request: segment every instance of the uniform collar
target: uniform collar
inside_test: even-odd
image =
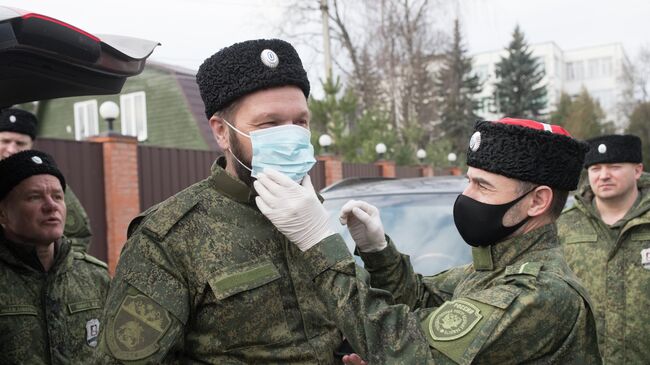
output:
[[[0,260],[10,265],[22,268],[30,271],[34,271],[44,273],[45,271],[38,257],[34,246],[15,243],[7,239],[0,230]],[[71,263],[67,262],[73,257],[69,254],[71,250],[71,246],[69,240],[62,238],[54,242],[54,263],[48,272],[54,272],[69,267]]]
[[[503,268],[514,263],[523,254],[530,251],[536,251],[555,247],[559,245],[557,236],[556,225],[552,223],[543,226],[527,233],[509,239],[487,247],[472,247],[473,265],[476,271],[490,271]]]
[[[209,179],[210,185],[211,187],[236,201],[247,204],[254,204],[254,199],[257,195],[254,190],[249,187],[240,180],[234,177],[225,170],[226,164],[225,156],[220,156],[213,164],[211,168],[211,175]]]

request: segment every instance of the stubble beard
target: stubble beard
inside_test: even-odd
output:
[[[251,163],[250,159],[244,158],[242,151],[241,145],[239,141],[235,135],[231,134],[229,138],[230,146],[230,152],[238,159],[249,168],[251,167]],[[234,159],[233,160],[235,169],[238,179],[251,188],[253,187],[253,183],[255,180],[251,175],[251,171],[248,170],[240,163]]]

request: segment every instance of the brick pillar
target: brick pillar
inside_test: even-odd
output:
[[[386,160],[380,160],[376,162],[375,161],[375,165],[380,167],[381,171],[380,172],[382,177],[396,177],[396,165],[394,161]]]
[[[463,175],[462,174],[462,170],[458,167],[450,167],[449,171],[450,175],[457,176]]]
[[[338,156],[332,155],[320,155],[316,157],[318,161],[323,161],[325,169],[325,186],[328,186],[334,183],[343,179],[342,162]]]
[[[130,222],[140,211],[140,203],[138,170],[137,139],[133,137],[120,135],[90,137],[89,140],[103,145],[103,158],[107,236],[107,263],[109,267],[109,273],[113,276],[122,248],[127,240],[127,229]]]
[[[429,177],[434,176],[434,171],[432,166],[428,165],[422,165],[420,166],[421,172],[421,176],[424,177]]]

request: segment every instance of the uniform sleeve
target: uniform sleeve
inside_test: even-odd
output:
[[[75,251],[82,252],[87,252],[91,242],[92,233],[88,216],[80,202],[70,187],[67,185],[64,198],[67,209],[67,215],[64,230],[64,235],[69,238]]]
[[[388,245],[383,251],[368,253],[359,252],[364,263],[365,268],[371,276],[370,283],[373,287],[385,290],[391,293],[396,303],[405,304],[414,309],[438,306],[451,298],[456,287],[465,274],[463,268],[458,268],[446,271],[434,276],[425,277],[414,272],[409,256],[400,253],[396,248],[392,240],[387,236]]]
[[[183,328],[189,317],[189,302],[187,285],[179,271],[160,244],[139,231],[129,239],[122,254],[108,295],[104,313],[105,329],[100,340],[100,358],[96,363],[137,363],[156,364],[164,362],[170,354],[182,347],[183,335]]]
[[[511,279],[511,283],[503,283],[484,290],[470,291],[443,303],[439,307],[423,308],[412,311],[405,305],[394,305],[388,292],[370,287],[368,273],[353,263],[340,236],[334,234],[304,254],[308,269],[337,325],[362,357],[375,364],[485,364],[520,363],[525,360],[544,359],[557,361],[572,354],[570,349],[580,348],[574,342],[584,334],[584,304],[582,298],[565,285],[550,286],[541,290],[536,287],[536,278]]]

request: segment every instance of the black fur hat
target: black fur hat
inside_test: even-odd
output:
[[[26,179],[35,175],[48,174],[56,177],[60,182],[64,191],[66,187],[65,178],[57,166],[52,156],[46,153],[35,150],[26,150],[12,155],[0,161],[0,201],[6,197],[12,189]]]
[[[37,119],[32,113],[18,108],[7,108],[0,111],[0,132],[13,132],[28,135],[33,141],[36,137]]]
[[[642,144],[640,138],[634,135],[606,135],[586,140],[590,147],[586,155],[584,164],[585,168],[595,164],[606,163],[642,163]]]
[[[299,56],[293,46],[285,41],[277,39],[260,39],[237,43],[222,49],[203,62],[198,71],[196,78],[205,107],[205,112],[208,119],[234,101],[243,96],[256,91],[269,88],[291,85],[299,87],[303,92],[305,97],[309,97],[310,85]]]
[[[511,178],[568,191],[576,189],[582,168],[585,154],[588,148],[587,144],[572,138],[568,132],[561,127],[530,120],[505,118],[495,122],[485,121],[476,122],[475,131],[471,138],[467,156],[467,165]]]

